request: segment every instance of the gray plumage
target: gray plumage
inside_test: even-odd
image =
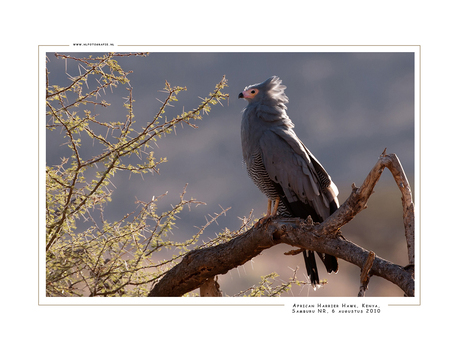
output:
[[[338,190],[328,174],[319,162],[299,139],[293,130],[294,126],[286,112],[288,99],[284,92],[286,88],[278,77],[274,76],[261,83],[246,87],[243,92],[239,94],[239,98],[245,98],[249,103],[245,109],[242,117],[241,134],[243,156],[249,175],[256,185],[270,200],[275,201],[279,196],[278,214],[288,217],[296,217],[307,218],[309,214],[315,222],[323,221],[338,208]],[[317,285],[319,281],[314,254],[310,252],[304,253],[307,269],[312,285]],[[317,253],[325,264],[328,272],[337,272],[338,268],[337,259],[333,256]]]

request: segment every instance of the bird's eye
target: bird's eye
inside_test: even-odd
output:
[[[259,90],[254,88],[250,89],[248,89],[244,91],[243,90],[242,97],[244,98],[250,100],[248,99],[253,99],[259,92]]]

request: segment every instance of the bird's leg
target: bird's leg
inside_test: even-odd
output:
[[[265,216],[261,218],[256,222],[254,226],[259,226],[259,225],[264,223],[271,215],[271,207],[272,201],[269,199],[268,198],[267,212]]]
[[[272,205],[272,200],[268,198],[267,211],[266,215],[262,218],[258,220],[254,226],[259,226],[259,225],[264,223],[266,220],[272,216],[276,216],[277,210],[279,205],[280,199],[278,196],[275,200],[273,209],[273,211],[271,207]]]
[[[272,216],[276,216],[278,207],[279,206],[280,198],[281,197],[277,197],[274,204],[273,212],[271,214]]]
[[[265,215],[264,219],[268,218],[271,214],[271,206],[272,202],[271,199],[268,199],[268,203],[266,217]]]
[[[271,215],[271,207],[272,201],[269,199],[268,198],[267,212],[265,216],[258,221],[258,224],[263,224]]]

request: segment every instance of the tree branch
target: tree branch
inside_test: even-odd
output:
[[[359,189],[353,186],[352,193],[336,212],[321,223],[313,223],[311,219],[288,218],[272,217],[230,241],[213,247],[191,251],[156,284],[149,294],[150,297],[159,296],[180,296],[199,287],[208,279],[220,274],[224,274],[233,268],[245,263],[266,249],[281,243],[332,255],[363,268],[366,263],[371,252],[347,240],[341,235],[340,228],[351,220],[361,211],[366,208],[366,204],[371,194],[384,169],[388,168],[392,173],[403,195],[404,221],[410,266],[414,261],[414,219],[412,197],[408,182],[399,160],[395,154],[386,155],[385,150]],[[379,257],[375,256],[368,274],[379,276],[399,286],[407,296],[414,296],[414,280],[412,271]]]

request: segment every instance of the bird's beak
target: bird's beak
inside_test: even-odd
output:
[[[238,99],[240,98],[244,98],[244,96],[242,92],[240,94],[239,92]]]

